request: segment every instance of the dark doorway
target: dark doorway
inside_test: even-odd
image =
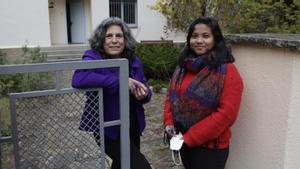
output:
[[[68,39],[68,43],[78,43],[80,44],[85,43],[85,20],[84,1],[82,0],[66,0],[67,25]]]
[[[68,43],[71,43],[72,42],[71,29],[72,24],[70,16],[70,5],[69,0],[66,0],[66,9],[67,23],[67,31],[68,39]]]

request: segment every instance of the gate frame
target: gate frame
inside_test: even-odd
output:
[[[16,99],[20,98],[38,96],[43,96],[56,94],[60,94],[70,92],[81,91],[94,90],[96,89],[73,89],[61,88],[61,82],[60,77],[61,71],[67,70],[84,69],[108,68],[115,67],[119,67],[119,74],[120,112],[123,111],[120,114],[120,120],[111,121],[107,122],[103,122],[103,114],[99,116],[100,124],[99,122],[100,133],[102,133],[101,142],[104,143],[104,127],[107,127],[116,125],[120,125],[121,131],[120,135],[121,139],[121,169],[130,169],[130,156],[129,123],[129,89],[128,91],[129,80],[128,59],[112,59],[114,60],[109,60],[81,61],[64,62],[54,63],[27,64],[19,65],[10,65],[0,66],[0,75],[8,74],[25,73],[48,72],[55,72],[55,80],[56,88],[52,90],[35,91],[18,93],[10,93],[9,98],[11,115],[12,131],[12,137],[1,137],[0,133],[0,144],[6,142],[13,142],[16,169],[20,168],[20,163],[18,140],[18,133],[16,121]],[[105,158],[101,157],[101,164],[101,168],[105,168]],[[102,107],[102,114],[103,112],[103,103],[99,101],[99,110],[100,112]],[[102,88],[97,88],[96,90],[100,91],[98,96],[102,98]],[[100,148],[101,152],[104,152],[104,144]]]

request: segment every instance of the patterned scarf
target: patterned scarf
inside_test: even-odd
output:
[[[177,67],[172,77],[169,92],[170,92],[171,110],[176,127],[179,128],[180,131],[185,133],[188,129],[196,123],[204,118],[216,110],[219,103],[221,92],[223,88],[224,80],[226,73],[226,64],[222,64],[222,65],[216,68],[212,68],[204,63],[203,57],[198,57],[196,58],[186,58],[184,61],[184,68]],[[181,96],[179,93],[179,89],[186,71],[198,72],[194,79],[192,80],[187,88]]]

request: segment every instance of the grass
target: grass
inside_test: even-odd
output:
[[[8,98],[4,97],[3,96],[0,100],[0,127],[1,135],[4,136],[10,136],[11,134],[11,123],[9,107],[9,103]]]
[[[0,100],[0,128],[1,136],[3,137],[7,136],[11,136],[11,123],[9,107],[9,101],[7,97],[1,97]],[[0,146],[1,147],[0,151],[0,169],[1,167],[8,168],[15,168],[13,164],[14,164],[13,159],[13,148],[12,143],[2,143]]]

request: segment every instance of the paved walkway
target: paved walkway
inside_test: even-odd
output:
[[[141,146],[141,150],[146,157],[149,161],[153,168],[154,169],[183,169],[183,167],[179,167],[174,165],[172,161],[171,152],[167,146],[163,144],[163,108],[165,97],[165,93],[153,93],[152,99],[150,103],[149,103],[144,106],[146,110],[146,121],[147,125],[143,135],[142,138]]]

